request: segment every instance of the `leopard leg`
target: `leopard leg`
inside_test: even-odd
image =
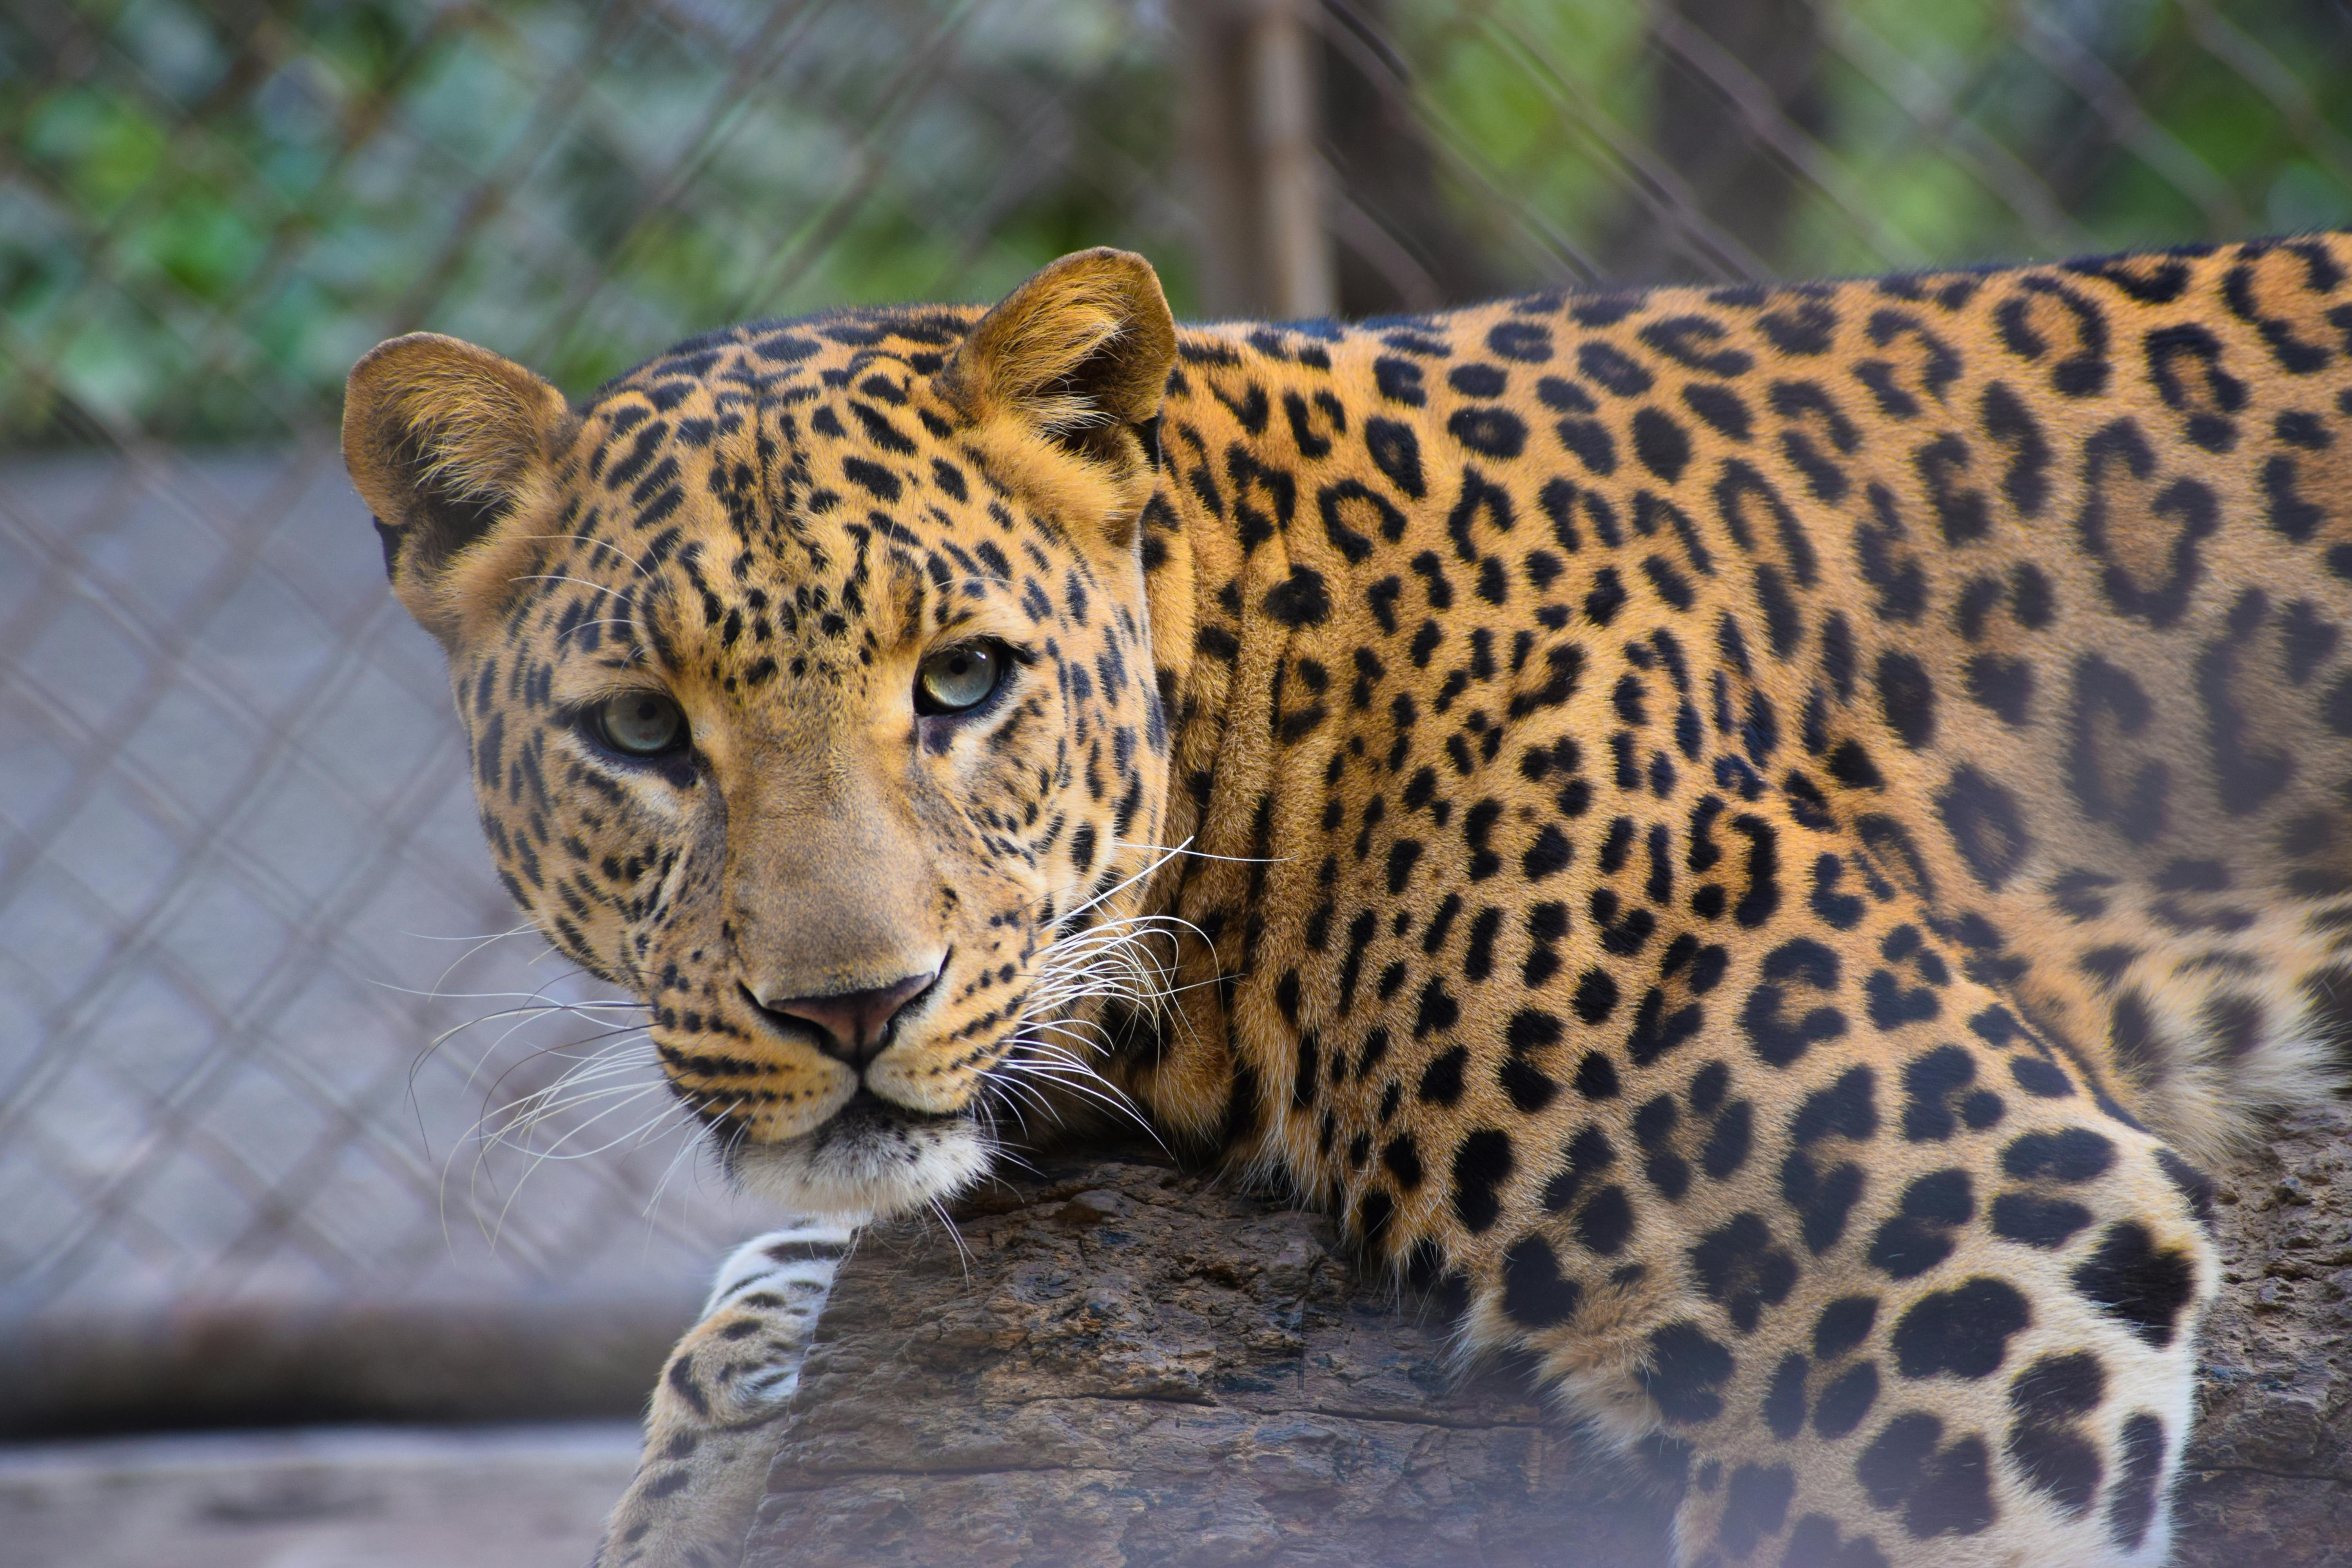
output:
[[[732,1568],[738,1562],[837,1268],[855,1239],[856,1226],[837,1216],[808,1217],[745,1243],[724,1262],[700,1319],[675,1347],[650,1400],[640,1466],[608,1522],[593,1568]]]

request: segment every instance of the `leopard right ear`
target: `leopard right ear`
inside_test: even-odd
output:
[[[415,333],[383,342],[359,361],[348,377],[341,440],[350,478],[373,514],[393,589],[411,614],[446,646],[486,597],[503,599],[510,574],[488,571],[488,542],[498,524],[547,496],[556,461],[579,423],[557,388],[520,365],[477,346],[439,334]]]
[[[1118,436],[1156,416],[1177,351],[1174,326],[1157,274],[1142,257],[1106,247],[1067,255],[1044,267],[975,323],[940,376],[943,391],[971,418],[1006,416],[1050,440],[1120,470],[1140,467],[1145,454],[1132,436]]]

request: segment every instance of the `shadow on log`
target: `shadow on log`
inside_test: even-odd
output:
[[[1226,1566],[1397,1568],[1478,1563],[1498,1568],[1647,1568],[1666,1563],[1667,1499],[1632,1465],[1607,1458],[1530,1396],[1524,1367],[1504,1362],[1460,1373],[1441,1311],[1360,1279],[1329,1221],[1201,1174],[1119,1158],[1046,1166],[1041,1176],[995,1187],[958,1211],[966,1258],[935,1224],[871,1236],[842,1276],[749,1544],[750,1568]],[[2346,1364],[2352,1341],[2352,1121],[2333,1110],[2294,1118],[2266,1150],[2224,1177],[2219,1216],[2230,1284],[2207,1329],[2205,1415],[2179,1493],[2180,1563],[2352,1564],[2352,1435]]]

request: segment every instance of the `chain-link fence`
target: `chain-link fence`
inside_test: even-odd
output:
[[[487,870],[435,648],[392,607],[331,437],[343,370],[378,338],[429,325],[536,365],[575,393],[683,334],[730,320],[877,300],[992,297],[1059,251],[1108,241],[1153,257],[1181,312],[1408,311],[1544,282],[1808,275],[2066,253],[2344,223],[2352,213],[2352,9],[2330,0],[614,0],[606,5],[370,0],[37,0],[0,11],[0,1343],[53,1373],[0,1418],[67,1419],[58,1366],[143,1322],[147,1357],[247,1364],[187,1323],[274,1326],[361,1307],[376,1315],[616,1300],[665,1331],[720,1245],[757,1219],[714,1189],[676,1126],[642,1050],[525,936]],[[593,1058],[570,1108],[526,1130],[532,1097]]]

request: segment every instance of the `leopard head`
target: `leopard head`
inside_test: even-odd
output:
[[[1049,266],[991,310],[855,311],[728,330],[688,342],[609,384],[579,408],[530,370],[456,339],[418,333],[376,347],[351,373],[342,437],[351,477],[373,514],[395,595],[442,644],[470,749],[482,824],[506,886],[556,947],[644,1000],[660,1066],[742,1184],[801,1212],[889,1213],[940,1196],[983,1173],[1017,1069],[1080,1071],[1089,947],[1134,909],[1165,804],[1167,733],[1153,675],[1139,535],[1153,478],[1152,426],[1174,355],[1174,331],[1156,276],[1139,257],[1097,249]]]

